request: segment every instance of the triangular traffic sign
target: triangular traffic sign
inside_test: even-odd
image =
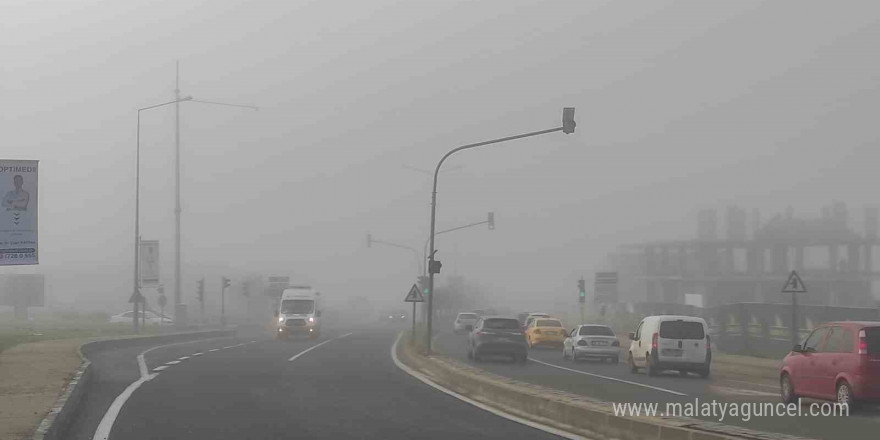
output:
[[[790,275],[781,293],[806,293],[807,291],[805,286],[803,282],[795,271],[793,270]]]
[[[424,302],[425,300],[423,296],[421,291],[415,283],[403,301],[408,302]]]

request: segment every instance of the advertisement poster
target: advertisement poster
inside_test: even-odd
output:
[[[38,264],[38,161],[24,160],[0,160],[0,214],[0,265],[33,265]]]

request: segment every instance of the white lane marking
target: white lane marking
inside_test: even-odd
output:
[[[180,360],[186,360],[191,358],[188,356],[184,356],[177,359]]]
[[[166,362],[166,365],[175,365],[180,363],[180,361],[179,360],[176,360],[172,361]]]
[[[154,373],[155,372],[164,370],[168,368],[170,366],[164,365],[162,366],[161,366],[153,368]]]
[[[253,340],[248,343],[254,343],[258,342],[255,340]]]
[[[213,338],[180,342],[152,347],[140,353],[137,357],[137,361],[140,374],[140,378],[132,383],[119,395],[114,400],[104,415],[95,432],[92,440],[107,440],[120,410],[133,393],[136,390],[144,383],[156,377],[158,373],[150,374],[147,369],[145,355],[150,352],[157,349],[173,346],[207,341],[226,338],[227,337]],[[171,361],[175,363],[179,363],[179,361]]]
[[[744,389],[737,389],[728,387],[716,386],[712,386],[709,388],[720,394],[732,395],[737,396],[755,396],[772,397],[774,398],[779,397],[779,393],[770,393],[759,391]]]
[[[190,355],[194,357],[203,355],[205,353],[199,352],[197,353]]]
[[[93,436],[93,440],[107,440],[113,425],[122,407],[131,395],[144,383],[157,376],[157,374],[150,374],[140,378],[128,386],[120,395],[115,398],[102,419]]]
[[[144,351],[137,356],[137,360],[141,377],[145,377],[148,375],[148,371],[145,359],[145,355],[150,352],[154,350],[173,346],[196,343],[228,338],[229,337],[219,337],[215,338],[201,339],[180,342],[157,346],[148,349]]]
[[[528,360],[541,364],[555,368],[567,371],[590,376],[604,379],[652,389],[680,396],[687,396],[687,394],[671,390],[653,386],[637,382],[630,381],[607,376],[587,372],[573,369],[545,362],[529,357]]]
[[[208,350],[210,352],[215,352],[221,350],[219,349],[215,349],[217,348]]]
[[[474,400],[442,386],[436,383],[421,373],[416,371],[399,361],[396,353],[398,344],[404,333],[400,333],[391,348],[391,357],[396,366],[405,372],[429,386],[442,392],[495,415],[529,427],[549,433],[564,438],[575,440],[588,440],[587,438],[564,431],[507,413]]]
[[[334,340],[341,339],[350,335],[354,333],[348,333],[337,337],[320,343],[310,347],[295,355],[287,361],[294,361],[294,360],[310,351],[330,342]]]

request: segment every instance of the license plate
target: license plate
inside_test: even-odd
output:
[[[506,343],[513,342],[510,338],[502,337],[500,338],[498,338],[497,341],[500,342]]]
[[[596,346],[607,346],[609,342],[605,341],[593,341],[592,340],[591,345]]]
[[[677,357],[681,357],[682,355],[682,350],[680,349],[663,349],[661,353],[665,356]]]
[[[546,335],[555,335],[558,333],[553,331],[552,331],[548,331],[544,333],[546,333]]]

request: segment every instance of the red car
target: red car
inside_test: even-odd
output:
[[[818,327],[807,337],[802,345],[796,345],[784,359],[780,371],[781,399],[786,403],[795,402],[800,397],[834,400],[851,408],[859,401],[880,399],[880,322],[831,322]]]

